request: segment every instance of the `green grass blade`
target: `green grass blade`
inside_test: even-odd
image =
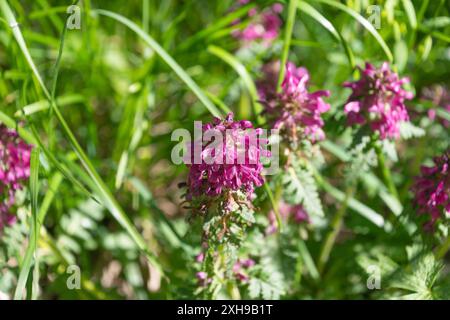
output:
[[[313,7],[307,3],[303,1],[298,1],[298,7],[301,12],[305,12],[309,16],[315,20],[320,24],[328,31],[332,34],[335,39],[340,42],[343,47],[348,60],[350,65],[352,69],[356,66],[354,55],[349,45],[340,32],[335,28],[333,24],[318,11]]]
[[[247,15],[248,11],[256,6],[256,4],[249,4],[244,6],[217,20],[214,23],[202,30],[193,35],[180,45],[179,50],[185,50],[189,48],[200,40],[205,38],[219,30],[223,29],[223,28],[228,26],[235,21],[241,17]]]
[[[289,52],[295,20],[297,9],[297,0],[290,0],[288,8],[288,16],[285,29],[283,47],[280,62],[280,70],[278,79],[277,84],[277,92],[280,92],[282,83],[284,79],[285,75],[286,68],[286,64],[288,60]]]
[[[30,229],[29,242],[25,256],[20,267],[20,271],[17,285],[15,290],[14,297],[15,301],[21,299],[25,289],[33,259],[34,258],[35,263],[33,280],[32,291],[33,300],[37,296],[38,284],[38,269],[39,267],[37,253],[37,245],[39,225],[38,218],[38,195],[39,189],[38,185],[39,175],[39,148],[34,148],[31,153],[30,168],[30,178],[31,212],[32,216],[30,221],[32,228]]]
[[[279,211],[278,205],[275,199],[271,189],[267,182],[265,183],[264,184],[264,188],[268,196],[274,212],[276,217],[278,228],[277,232],[281,232],[283,227],[281,215]]]
[[[231,54],[219,47],[213,45],[209,45],[207,49],[208,52],[214,55],[222,60],[232,67],[239,75],[243,81],[246,88],[252,100],[252,104],[254,109],[255,116],[259,117],[259,116],[262,111],[262,106],[258,101],[259,99],[257,89],[255,84],[252,78],[243,64]]]
[[[320,278],[320,274],[309,251],[304,241],[302,239],[298,244],[299,251],[309,273],[314,280],[319,280]]]
[[[354,10],[343,4],[333,0],[315,0],[315,1],[323,3],[333,7],[342,11],[353,17],[357,21],[368,31],[370,32],[375,39],[379,44],[385,53],[389,61],[392,62],[393,60],[393,55],[391,51],[381,36],[376,30],[370,22]]]
[[[35,102],[23,107],[23,108],[15,113],[15,116],[19,117],[20,116],[25,115],[27,116],[47,110],[50,108],[50,104],[48,100],[42,100]],[[61,107],[70,105],[84,102],[85,98],[79,94],[70,94],[72,95],[63,96],[56,98],[56,104]]]
[[[49,100],[56,116],[62,127],[65,134],[78,157],[94,183],[98,194],[103,203],[120,225],[126,230],[142,252],[144,252],[149,261],[162,272],[162,269],[155,257],[148,249],[145,241],[133,225],[108,188],[81,147],[58,108],[51,96],[40,75],[26,45],[19,27],[6,0],[0,0],[0,6],[6,19],[12,28],[14,36],[32,71],[41,86],[42,91]]]
[[[44,82],[38,71],[36,65],[33,63],[29,63],[33,61],[30,54],[29,50],[28,50],[24,39],[19,27],[19,25],[14,16],[6,0],[0,0],[0,8],[7,22],[11,29],[13,34],[27,61],[30,67],[46,97],[50,96],[49,92],[46,87]]]
[[[413,30],[417,28],[417,21],[416,14],[414,6],[411,1],[412,0],[402,0],[402,4],[404,8],[408,18],[409,24]]]
[[[205,91],[205,94],[226,114],[227,114],[233,111],[221,100],[218,97],[211,93],[207,91]]]
[[[349,208],[350,208],[362,216],[370,221],[377,226],[381,228],[385,227],[385,220],[383,216],[352,197],[346,199],[346,194],[340,190],[336,188],[324,179],[314,167],[310,166],[314,173],[314,176],[319,186],[335,199],[341,202],[347,201],[348,200],[347,204]]]
[[[37,250],[37,246],[39,234],[40,226],[38,216],[39,209],[38,205],[39,189],[39,172],[40,156],[40,152],[39,148],[34,148],[31,153],[30,166],[30,183],[31,205],[31,209],[33,225],[33,235],[32,246],[30,245],[33,251],[34,261],[33,281],[32,286],[32,298],[33,300],[37,299],[39,288],[39,259]]]
[[[91,12],[109,17],[121,23],[129,28],[133,31],[161,57],[173,70],[178,76],[199,99],[210,112],[213,116],[220,117],[221,113],[205,94],[199,86],[195,82],[165,50],[149,35],[143,31],[140,27],[130,20],[119,14],[105,10],[97,9]]]
[[[30,144],[39,146],[41,148],[45,155],[55,167],[59,171],[70,181],[79,188],[82,193],[98,202],[95,196],[85,188],[83,184],[77,180],[65,166],[61,165],[59,160],[48,150],[40,139],[36,130],[33,125],[31,127],[32,133],[22,127],[17,125],[17,122],[1,111],[0,112],[0,122],[9,128],[17,130],[19,136],[25,141]]]
[[[376,212],[372,209],[368,207],[354,198],[353,197],[348,200],[348,207],[367,219],[377,226],[379,227],[383,227],[385,222],[383,216]],[[320,184],[323,188],[326,191],[334,198],[341,202],[345,200],[345,194],[341,191],[330,184],[328,182],[322,181]]]

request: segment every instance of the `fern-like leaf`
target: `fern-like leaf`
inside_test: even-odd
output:
[[[284,197],[289,204],[302,204],[308,214],[323,217],[324,215],[322,205],[314,178],[310,171],[300,166],[293,167],[290,167],[284,175],[282,181],[284,188]]]

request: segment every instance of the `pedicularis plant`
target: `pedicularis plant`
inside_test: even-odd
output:
[[[0,253],[0,299],[130,298],[259,299],[449,299],[450,138],[450,111],[449,10],[444,1],[377,1],[377,11],[366,1],[305,0],[265,1],[134,1],[124,7],[122,1],[75,1],[69,9],[64,1],[39,1],[25,4],[16,0],[0,0]],[[195,138],[178,140],[193,131]]]

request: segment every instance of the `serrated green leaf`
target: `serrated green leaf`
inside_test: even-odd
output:
[[[417,138],[421,137],[425,135],[425,130],[416,126],[414,126],[411,122],[407,121],[409,122],[402,122],[400,125],[400,134],[402,138],[406,140],[412,138]]]
[[[282,179],[282,181],[284,188],[284,196],[287,202],[291,204],[302,204],[306,211],[311,215],[316,215],[322,217],[324,216],[323,210],[321,202],[314,177],[308,170],[296,165],[296,167],[290,167]]]

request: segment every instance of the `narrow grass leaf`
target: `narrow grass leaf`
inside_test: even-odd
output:
[[[307,3],[303,1],[298,1],[298,7],[301,12],[305,12],[309,16],[315,20],[331,33],[336,40],[340,42],[343,47],[348,60],[350,65],[352,69],[356,67],[354,55],[347,41],[343,37],[341,33],[334,27],[332,23],[313,7]]]
[[[121,23],[129,28],[133,31],[160,56],[188,87],[199,99],[211,113],[213,116],[220,117],[221,113],[216,107],[208,98],[201,89],[195,82],[165,50],[149,35],[143,31],[140,27],[130,20],[119,14],[105,10],[98,9],[91,12],[109,17]]]
[[[254,109],[255,116],[259,117],[262,111],[262,106],[258,101],[259,99],[257,89],[255,84],[252,78],[243,64],[234,56],[223,49],[219,47],[211,45],[207,48],[208,52],[214,55],[222,60],[232,67],[236,71],[243,81],[246,88],[252,100],[252,104]],[[259,120],[262,121],[262,119]]]
[[[391,51],[381,36],[369,21],[352,9],[345,5],[339,2],[332,0],[315,0],[315,1],[323,3],[338,9],[346,13],[351,16],[357,21],[368,31],[370,32],[375,39],[379,44],[385,53],[389,61],[392,62],[393,60],[393,55]]]

